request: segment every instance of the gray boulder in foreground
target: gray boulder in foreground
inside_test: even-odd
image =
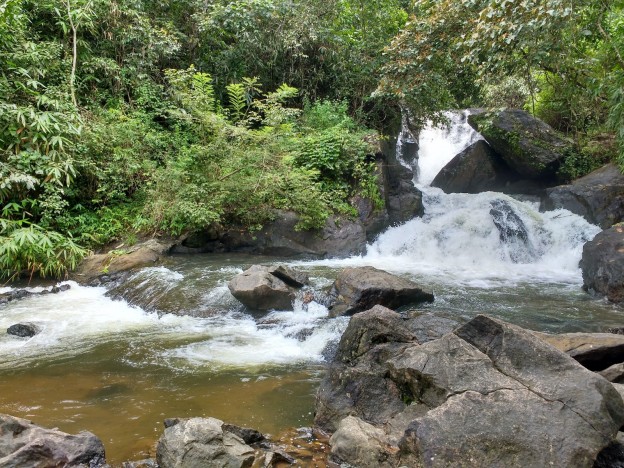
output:
[[[536,337],[532,332],[490,317],[480,315],[441,338],[421,344],[408,328],[401,330],[401,316],[381,307],[353,317],[341,341],[338,353],[318,391],[315,424],[334,433],[330,441],[333,458],[359,467],[398,466],[439,467],[455,466],[472,467],[495,466],[559,466],[592,467],[599,453],[613,441],[624,420],[624,402],[614,387],[603,378],[586,369],[569,356]],[[367,331],[367,323],[375,324],[373,333]]]
[[[90,432],[83,431],[76,435],[68,434],[55,429],[46,429],[36,425],[27,420],[7,415],[0,414],[0,466],[4,468],[29,468],[79,466],[94,468],[105,465],[105,453],[102,441]]]
[[[330,303],[330,316],[334,317],[353,314],[367,310],[376,305],[380,305],[391,308],[396,308],[406,305],[427,302],[433,302],[434,298],[432,293],[424,290],[417,284],[411,281],[372,267],[358,267],[356,268],[348,268],[341,271],[332,286],[328,296]]]
[[[282,310],[291,310],[297,288],[302,286],[308,282],[308,276],[284,266],[272,267],[254,265],[242,273],[233,278],[228,284],[228,288],[234,297],[250,309],[264,311],[273,309]]]
[[[609,301],[618,303],[624,301],[624,225],[620,224],[615,226],[600,233],[591,241],[586,243],[583,248],[581,264],[584,287],[585,291],[592,291],[606,296]]]
[[[251,467],[255,458],[255,452],[253,448],[247,445],[241,437],[224,429],[223,421],[213,418],[191,418],[182,420],[166,428],[158,443],[157,450],[157,463],[160,468],[196,468],[213,467],[242,468]]]

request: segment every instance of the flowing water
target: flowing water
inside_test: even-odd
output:
[[[167,417],[212,416],[279,436],[291,428],[311,425],[315,391],[323,371],[323,365],[349,320],[345,318],[328,319],[326,307],[315,302],[305,306],[298,300],[293,312],[277,311],[261,315],[250,314],[228,293],[227,281],[252,263],[279,263],[280,259],[226,254],[170,257],[159,267],[144,269],[110,290],[80,286],[72,282],[70,290],[56,294],[33,296],[0,307],[0,331],[17,322],[34,322],[42,331],[28,340],[0,334],[0,411],[70,432],[89,430],[103,438],[111,464],[154,456],[154,443],[162,432],[162,420]],[[345,266],[371,265],[411,278],[433,290],[437,300],[421,309],[462,321],[484,312],[526,327],[552,332],[600,331],[610,326],[623,326],[624,309],[582,293],[579,263],[582,245],[600,230],[565,210],[540,213],[536,204],[497,193],[447,195],[429,185],[439,170],[457,153],[480,137],[465,124],[465,114],[448,114],[453,124],[447,129],[427,129],[420,134],[418,160],[405,162],[418,165],[416,185],[423,191],[427,215],[389,229],[370,245],[365,256],[340,260],[292,261],[287,263],[311,274],[313,288],[320,291],[330,285],[338,271]]]

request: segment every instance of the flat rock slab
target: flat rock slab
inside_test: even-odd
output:
[[[164,242],[154,239],[149,240],[130,247],[117,249],[105,254],[95,254],[85,258],[71,276],[76,281],[83,284],[89,283],[104,275],[111,275],[137,268],[154,265],[157,261],[169,252],[174,242]]]
[[[29,468],[50,467],[83,466],[93,468],[106,466],[103,442],[93,434],[85,431],[75,435],[68,434],[55,429],[46,429],[36,425],[27,420],[7,415],[0,414],[0,466],[7,468]]]
[[[435,296],[430,292],[426,291],[419,285],[411,281],[372,267],[358,267],[341,270],[328,295],[330,303],[329,311],[331,317],[350,315],[369,309],[376,305],[381,305],[392,309],[411,304],[417,304],[427,302],[433,302]]]
[[[615,364],[624,363],[624,335],[620,335],[608,333],[578,333],[550,334],[534,332],[536,336],[572,357],[582,365],[592,371],[601,371]]]

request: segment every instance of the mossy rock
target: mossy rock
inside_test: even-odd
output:
[[[572,142],[561,135],[544,122],[521,110],[515,109],[508,109],[499,111],[470,115],[468,120],[471,126],[481,133],[490,145],[503,159],[510,167],[523,177],[534,179],[540,179],[554,176],[565,157],[573,151],[574,146]]]

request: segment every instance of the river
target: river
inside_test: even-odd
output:
[[[284,263],[281,259],[231,254],[168,257],[161,266],[143,269],[112,291],[70,283],[71,289],[62,293],[30,297],[0,307],[0,331],[17,322],[34,322],[43,331],[29,340],[0,334],[0,411],[69,432],[90,430],[103,439],[110,464],[154,456],[155,443],[162,432],[162,419],[169,417],[212,416],[279,436],[312,424],[315,389],[322,375],[324,363],[348,322],[346,318],[328,319],[325,306],[313,302],[305,307],[298,301],[293,312],[275,311],[265,315],[250,314],[229,293],[226,282],[252,263]],[[583,243],[599,232],[599,228],[564,210],[540,213],[535,202],[493,193],[448,195],[429,186],[434,176],[453,156],[479,137],[465,124],[465,114],[452,114],[450,129],[427,129],[421,133],[416,184],[424,193],[426,215],[387,230],[359,257],[313,261],[286,261],[290,266],[307,271],[318,291],[330,285],[339,270],[347,266],[372,265],[413,279],[435,292],[435,302],[420,309],[462,321],[484,312],[532,329],[554,332],[602,331],[608,326],[621,326],[624,310],[582,292],[579,262]],[[501,203],[515,214],[502,222],[521,223],[526,234],[518,238],[502,238],[490,211]]]

